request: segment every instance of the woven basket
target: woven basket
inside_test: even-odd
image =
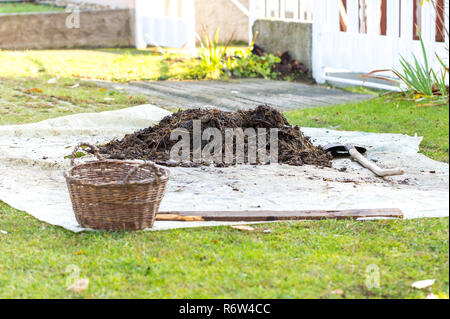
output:
[[[110,230],[139,230],[153,227],[154,222],[162,199],[164,195],[166,186],[169,176],[168,170],[161,168],[150,162],[138,163],[129,161],[107,160],[101,157],[97,148],[89,144],[81,143],[74,149],[71,160],[71,168],[64,173],[69,191],[75,216],[80,225],[87,228]],[[90,147],[95,154],[98,160],[76,165],[74,161],[78,150],[82,146]]]

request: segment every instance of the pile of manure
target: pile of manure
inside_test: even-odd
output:
[[[257,145],[258,153],[262,150],[268,160],[270,153],[270,129],[278,129],[278,163],[298,166],[305,165],[313,165],[323,167],[331,167],[331,156],[320,147],[314,146],[308,137],[303,134],[298,126],[291,126],[283,115],[272,107],[263,104],[252,110],[243,110],[235,112],[226,112],[214,109],[195,109],[181,110],[162,119],[159,124],[125,135],[121,140],[113,140],[106,144],[99,147],[102,154],[108,159],[133,160],[149,160],[161,165],[172,166],[197,167],[203,165],[227,166],[241,163],[241,160],[237,161],[236,152],[236,139],[232,139],[233,154],[225,160],[225,154],[230,148],[226,142],[226,130],[233,129],[252,129],[259,134],[266,134],[265,145]],[[195,129],[194,121],[200,124],[202,134],[206,128],[218,129],[222,136],[222,151],[220,160],[213,163],[202,161],[194,161],[193,137]],[[180,139],[171,139],[171,133],[182,130],[190,137],[189,150],[185,153],[189,154],[189,159],[181,161],[171,158],[171,149]],[[242,135],[244,142],[244,163],[257,164],[268,164],[258,159],[254,162],[249,161],[248,150],[249,135]],[[201,140],[201,151],[213,138],[209,140]]]

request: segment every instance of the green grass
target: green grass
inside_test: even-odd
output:
[[[449,280],[449,219],[384,220],[359,222],[351,221],[288,222],[256,226],[256,232],[244,232],[225,227],[174,230],[157,232],[113,233],[100,232],[75,234],[60,228],[46,225],[25,214],[0,203],[0,229],[9,233],[0,235],[0,297],[7,298],[241,298],[423,298],[431,292],[448,298]],[[71,264],[80,268],[80,277],[90,279],[89,289],[79,294],[65,290],[73,280],[67,269]],[[377,265],[380,273],[380,288],[367,288],[365,284],[368,265]],[[410,287],[413,282],[421,279],[437,279],[432,288],[421,291]],[[342,288],[344,295],[333,293]],[[270,229],[271,233],[263,233],[263,229]]]
[[[285,114],[289,121],[300,126],[313,127],[326,127],[341,130],[389,133],[401,133],[411,135],[417,134],[424,137],[420,147],[422,153],[436,160],[449,162],[449,105],[433,106],[418,106],[424,102],[410,99],[400,94],[389,94],[384,96],[376,97],[368,101],[359,102],[321,108],[297,110]]]
[[[449,288],[449,219],[386,220],[357,222],[353,221],[336,221],[292,222],[258,225],[256,232],[243,232],[226,227],[205,228],[156,232],[116,233],[97,232],[76,234],[41,222],[28,215],[0,202],[0,230],[8,233],[0,233],[0,298],[219,298],[425,298],[430,292],[448,298]],[[126,81],[148,79],[181,79],[193,74],[191,63],[175,56],[161,56],[150,50],[142,51],[100,50],[90,51],[55,51],[0,52],[0,124],[27,123],[74,113],[117,109],[147,102],[145,96],[132,96],[116,90],[106,90],[80,78]],[[378,132],[418,133],[425,136],[421,151],[435,159],[448,161],[448,106],[418,108],[415,101],[394,95],[377,97],[370,101],[290,112],[286,115],[292,124]],[[90,280],[89,289],[79,294],[65,290],[74,278],[66,271],[71,264],[80,268],[80,276]],[[380,269],[380,288],[366,288],[366,268],[374,264]],[[413,281],[436,278],[436,282],[429,290],[416,290],[410,287]],[[344,290],[344,295],[333,293],[338,289]]]
[[[54,77],[79,78],[123,82],[157,80],[191,80],[207,78],[207,73],[201,66],[201,61],[193,55],[189,55],[181,50],[173,49],[165,49],[164,55],[153,47],[144,50],[130,49],[56,50],[8,51],[0,51],[0,77],[39,77],[44,74]],[[229,53],[242,48],[238,46],[229,47]]]
[[[200,79],[206,77],[200,66],[200,61],[177,50],[168,49],[166,54],[159,53],[152,49],[141,50],[129,49],[100,49],[98,50],[47,50],[25,51],[0,51],[0,77],[38,77],[44,74],[55,77],[80,78],[124,82],[142,80],[181,80]]]
[[[3,3],[5,4],[0,4],[0,14],[20,13],[41,12],[45,12],[64,11],[65,9],[60,7],[56,7],[45,5],[40,5],[29,3]]]
[[[54,78],[44,75],[45,76],[28,78],[16,77],[0,78],[0,125],[29,123],[71,114],[89,112],[96,112],[113,110],[147,103],[147,98],[142,95],[131,96],[121,91],[103,89],[90,82],[72,78]]]

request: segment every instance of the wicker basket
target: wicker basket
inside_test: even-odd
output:
[[[129,161],[111,160],[103,159],[96,147],[82,142],[74,149],[71,160],[71,168],[64,174],[68,187],[75,216],[80,225],[87,228],[110,230],[139,230],[153,227],[154,222],[162,199],[164,195],[166,186],[169,176],[168,170],[161,168],[150,162],[138,163]],[[78,150],[82,146],[90,147],[99,160],[76,165],[74,161]]]

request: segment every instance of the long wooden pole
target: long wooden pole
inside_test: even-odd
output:
[[[224,221],[246,222],[265,221],[301,220],[336,219],[351,219],[376,217],[389,218],[403,218],[403,214],[401,210],[396,208],[386,208],[384,209],[362,209],[340,210],[310,210],[288,211],[276,211],[272,210],[256,211],[175,211],[159,212],[156,217],[157,220],[162,221]]]

